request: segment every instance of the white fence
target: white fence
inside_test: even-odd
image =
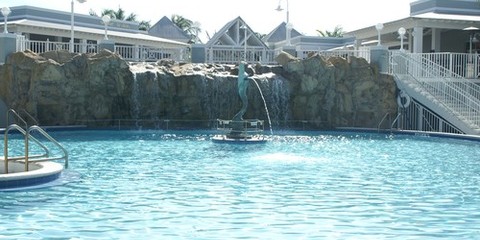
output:
[[[251,64],[258,63],[269,65],[274,65],[278,64],[274,58],[281,52],[278,50],[272,50],[259,47],[249,47],[245,48],[235,47],[217,47],[205,48],[205,58],[207,63],[226,64],[236,64],[241,61],[245,61]],[[159,48],[143,46],[115,45],[115,53],[119,54],[124,59],[128,61],[149,62],[154,62],[163,59],[171,59],[177,61],[189,62],[191,58],[191,54],[189,49],[185,47],[175,48]],[[67,42],[40,41],[28,40],[22,35],[17,38],[17,51],[31,50],[36,53],[41,53],[51,51],[57,51],[61,50],[70,51],[70,44]],[[362,57],[370,62],[370,53],[368,49],[360,50],[344,50],[326,51],[302,50],[296,51],[296,56],[301,59],[307,58],[310,54],[317,53],[324,56],[338,56],[348,58],[349,56]],[[95,43],[90,43],[85,42],[81,43],[74,43],[74,47],[73,52],[78,53],[97,53],[99,50],[99,45]]]
[[[235,47],[212,47],[205,50],[207,62],[211,63],[226,64],[235,64],[241,61],[245,61],[251,64],[253,63],[270,64],[278,64],[274,58],[281,52],[281,49],[271,50],[260,48],[247,48],[247,49]],[[365,58],[370,63],[370,49],[362,49],[360,50],[341,50],[327,51],[321,50],[317,51],[313,50],[300,50],[296,51],[296,57],[303,59],[307,58],[313,54],[319,54],[326,57],[337,56],[347,59],[352,56]]]
[[[277,64],[274,59],[276,55],[274,50],[270,50],[262,48],[257,48],[251,47],[246,49],[242,48],[234,47],[212,47],[206,49],[205,52],[206,59],[208,63],[227,64],[235,64],[241,61],[245,61],[249,63],[273,64]]]
[[[426,64],[428,68],[440,68],[448,70],[443,72],[449,72],[450,76],[448,77],[458,78],[477,79],[480,75],[480,54],[456,53],[445,52],[443,53],[413,53],[411,54],[413,58],[418,59],[425,65]]]
[[[152,61],[157,61],[161,59],[172,59],[176,61],[188,61],[190,56],[187,48],[158,48],[142,46],[137,46],[115,45],[115,53],[119,54],[124,59],[128,61],[141,61],[145,62]],[[31,50],[33,52],[38,53],[42,53],[50,51],[58,51],[62,50],[66,51],[70,51],[70,44],[67,42],[40,41],[28,40],[23,36],[17,38],[17,51]],[[75,43],[74,46],[73,52],[78,53],[98,53],[99,49],[99,45],[94,43]]]
[[[416,101],[412,101],[410,105],[405,109],[399,110],[403,112],[401,116],[394,124],[397,129],[408,130],[421,131],[436,132],[440,132],[460,134],[464,133],[452,124],[446,121],[434,112],[420,104]]]
[[[17,38],[17,51],[23,51],[28,49],[29,50],[36,53],[42,53],[50,51],[58,51],[62,50],[69,51],[70,47],[69,42],[53,42],[48,40],[46,41],[42,41],[28,40],[23,36]],[[98,53],[98,45],[90,43],[74,43],[74,53]]]
[[[171,59],[177,61],[189,61],[190,57],[190,54],[187,48],[157,48],[141,46],[133,46],[115,45],[115,52],[119,54],[122,58],[128,61],[145,62],[154,62],[163,59]]]

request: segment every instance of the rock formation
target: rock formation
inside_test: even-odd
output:
[[[171,127],[211,127],[216,118],[231,119],[241,106],[236,87],[237,69],[231,65],[197,64],[184,64],[166,60],[148,64],[142,63],[130,64],[115,54],[105,50],[97,54],[72,54],[64,52],[50,52],[40,55],[28,51],[15,53],[9,56],[6,63],[0,66],[0,98],[9,108],[24,109],[37,119],[41,125],[71,125],[110,126],[119,124],[129,126],[164,127],[166,123]],[[282,66],[251,66],[247,72],[256,80],[264,96],[274,128],[306,127],[320,129],[339,127],[377,127],[378,123],[387,112],[396,113],[396,86],[391,76],[378,74],[368,62],[361,58],[351,57],[347,59],[336,57],[324,58],[316,54],[303,61],[282,53],[277,60]],[[256,84],[252,82],[248,90],[249,106],[244,118],[254,118],[267,120],[266,109]]]

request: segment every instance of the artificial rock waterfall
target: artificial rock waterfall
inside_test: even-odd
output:
[[[229,119],[242,107],[236,88],[237,69],[231,65],[177,63],[166,60],[148,64],[144,63],[129,64],[114,53],[103,51],[95,55],[87,54],[77,55],[64,52],[50,52],[40,55],[28,51],[11,54],[5,64],[0,66],[0,98],[8,108],[24,109],[37,119],[41,125],[74,125],[107,126],[120,124],[133,126],[162,127],[167,120],[171,126],[194,128],[210,128],[216,118]],[[281,54],[278,58],[279,66],[270,66],[250,65],[248,71],[251,77],[256,79],[264,96],[273,127],[284,128],[304,126],[315,129],[323,129],[337,127],[360,127],[375,128],[387,112],[394,114],[397,108],[396,101],[396,86],[391,76],[380,74],[365,59],[352,57],[347,60],[339,57],[324,58],[316,55],[304,60],[295,59],[287,54]],[[252,84],[248,89],[249,105],[244,118],[267,119],[265,105],[256,86]]]

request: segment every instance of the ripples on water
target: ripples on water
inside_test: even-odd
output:
[[[187,132],[172,134],[152,131],[55,132],[55,136],[70,152],[70,169],[64,173],[62,184],[28,191],[0,192],[0,236],[7,238],[76,238],[109,239],[113,238],[190,239],[435,239],[472,239],[480,237],[480,149],[477,142],[422,137],[373,135],[298,135],[272,136],[268,143],[260,145],[237,145],[212,143],[208,134]]]

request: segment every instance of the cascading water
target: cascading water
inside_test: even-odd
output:
[[[215,76],[202,76],[201,88],[200,89],[202,98],[201,98],[203,109],[209,119],[215,119],[221,116],[232,116],[235,110],[232,101],[228,101],[229,97],[234,96],[236,94],[233,88],[233,81],[229,81],[229,76],[213,75]]]
[[[269,90],[270,110],[271,117],[275,120],[277,125],[281,122],[285,123],[289,118],[289,89],[288,84],[286,80],[280,77],[275,77],[273,80],[269,81],[268,90]]]
[[[131,97],[132,105],[131,111],[132,119],[136,120],[135,121],[135,126],[138,127],[138,122],[140,110],[139,95],[139,86],[138,82],[137,77],[138,72],[133,72],[133,76],[132,93]]]
[[[264,96],[264,99],[268,107],[270,122],[271,120],[272,127],[277,126],[284,124],[288,121],[290,115],[289,104],[289,98],[290,98],[288,82],[283,78],[272,73],[265,73],[256,77],[257,83],[260,87]]]
[[[154,102],[158,102],[160,99],[160,92],[158,80],[158,75],[155,71],[154,74],[151,90],[151,94],[153,101]],[[159,118],[159,111],[157,107],[153,106],[152,107],[151,118],[153,119],[155,124],[155,128],[159,128],[158,122]]]
[[[131,114],[132,118],[135,122],[135,126],[138,128],[141,128],[141,121],[146,120],[152,120],[156,128],[158,128],[159,112],[158,103],[160,100],[160,91],[158,75],[158,71],[154,69],[147,69],[145,65],[136,65],[130,67],[133,75],[132,91],[131,96],[132,107],[131,108]]]
[[[237,85],[237,76],[231,74],[232,68],[228,66],[203,67],[197,68],[186,65],[184,69],[174,68],[175,70],[154,64],[136,64],[129,67],[133,75],[129,90],[130,106],[130,115],[134,125],[138,127],[143,126],[161,128],[159,124],[176,119],[189,123],[193,126],[211,127],[215,120],[220,118],[231,119],[239,108]],[[265,123],[269,122],[270,134],[279,121],[287,120],[289,111],[288,106],[289,98],[287,81],[270,72],[252,76],[260,94],[254,88],[246,92],[252,100],[246,114],[249,118],[266,115]],[[145,125],[154,122],[151,126]],[[187,74],[182,73],[186,69]],[[176,70],[179,74],[174,74]]]
[[[271,120],[267,105],[265,99],[265,98],[261,89],[256,79],[252,78],[251,78],[257,87],[258,89],[264,104],[265,109],[269,125],[269,127],[271,135],[273,135],[272,123]]]

